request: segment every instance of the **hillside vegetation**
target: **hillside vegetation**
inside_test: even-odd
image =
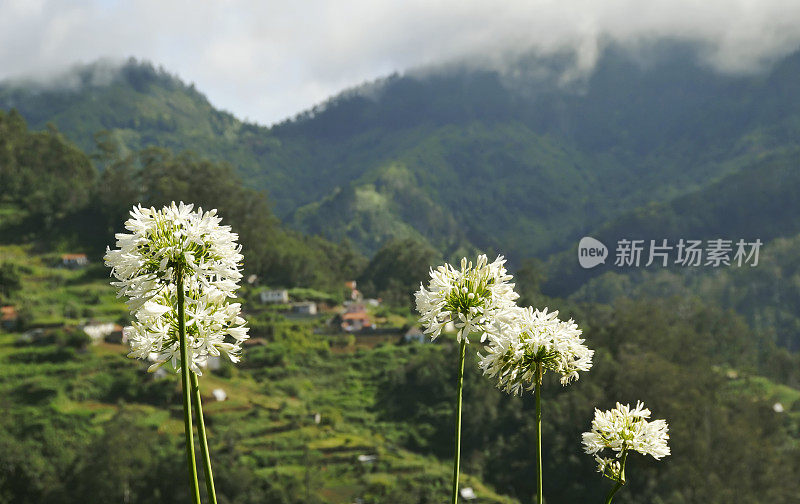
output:
[[[610,46],[592,74],[564,85],[558,79],[571,64],[570,55],[520,60],[518,78],[489,71],[455,70],[390,77],[270,128],[247,124],[213,108],[201,93],[160,69],[131,60],[120,68],[96,64],[76,69],[72,87],[0,84],[0,303],[18,316],[0,330],[0,503],[186,502],[178,378],[147,373],[145,363],[126,359],[127,348],[116,339],[92,339],[83,328],[90,323],[128,324],[130,316],[112,288],[101,258],[133,204],[160,206],[177,199],[216,209],[243,244],[245,280],[240,297],[252,338],[238,366],[225,362],[200,378],[220,503],[440,503],[449,493],[457,346],[449,333],[432,344],[402,337],[415,323],[411,294],[441,260],[482,251],[510,254],[521,303],[561,310],[562,318],[574,318],[595,355],[593,368],[567,388],[547,374],[544,385],[544,494],[552,503],[599,502],[609,488],[579,443],[596,409],[643,400],[658,418],[668,419],[672,454],[659,462],[631,456],[629,483],[616,499],[622,504],[728,504],[732,502],[795,503],[800,492],[800,312],[797,211],[798,53],[779,61],[766,75],[722,76],[700,65],[691,46],[661,42],[634,54]],[[474,361],[483,344],[471,338],[465,376],[462,481],[486,504],[530,503],[535,491],[535,407],[532,395],[510,398],[481,376]],[[762,239],[759,266],[715,268],[615,268],[612,260],[593,270],[578,269],[576,241],[588,233],[612,246],[619,239]],[[374,304],[368,312],[381,330],[356,334],[340,332],[335,321],[353,292],[343,284],[353,279]],[[293,300],[317,300],[320,314],[299,316],[287,304],[264,305],[260,293],[285,287]],[[61,262],[65,253],[86,253],[89,265],[72,269]]]
[[[71,87],[7,82],[0,86],[0,108],[16,108],[37,130],[50,121],[87,152],[94,150],[94,134],[104,130],[124,155],[157,145],[174,151],[191,150],[210,160],[230,162],[249,187],[268,191],[277,215],[299,229],[337,241],[346,235],[360,252],[371,255],[389,238],[421,237],[449,257],[471,248],[501,249],[516,260],[558,252],[586,232],[642,205],[662,204],[759,163],[764,157],[794,149],[800,121],[796,81],[800,72],[800,52],[776,62],[765,74],[725,76],[705,67],[693,45],[661,40],[632,51],[612,45],[606,47],[592,73],[563,84],[574,62],[571,55],[520,58],[513,73],[452,68],[394,76],[345,93],[295,118],[269,128],[241,122],[229,114],[215,110],[199,92],[163,70],[133,60],[112,70],[100,63],[72,69]]]

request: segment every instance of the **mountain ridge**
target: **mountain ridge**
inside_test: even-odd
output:
[[[43,91],[32,93],[0,83],[0,108],[17,107],[36,129],[49,120],[85,149],[91,149],[96,127],[109,128],[111,138],[124,149],[134,150],[147,145],[193,150],[206,157],[233,164],[249,186],[267,191],[277,215],[302,231],[334,238],[348,236],[363,253],[372,254],[384,241],[414,235],[448,255],[476,249],[504,251],[514,260],[535,256],[543,258],[569,246],[578,236],[641,206],[668,201],[712,184],[764,155],[792,146],[800,129],[800,93],[792,83],[800,74],[800,52],[781,59],[766,73],[745,76],[719,75],[701,64],[696,47],[667,41],[650,51],[656,55],[642,64],[642,57],[612,45],[601,54],[594,70],[571,88],[554,86],[552,77],[570,66],[568,55],[519,63],[522,76],[541,66],[551,76],[511,85],[501,72],[461,68],[391,76],[364,88],[347,91],[300,115],[269,128],[243,122],[212,107],[201,93],[152,65],[128,62],[122,79],[72,95],[70,99]],[[403,185],[373,183],[393,178],[391,171],[400,165],[408,174]]]

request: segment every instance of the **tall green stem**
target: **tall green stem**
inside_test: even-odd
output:
[[[197,419],[199,437],[201,452],[204,464],[204,473],[207,490],[211,504],[217,504],[210,457],[207,441],[207,437],[202,408],[198,377],[194,372],[191,372],[191,378],[192,392],[194,403],[195,415]]]
[[[625,468],[627,456],[627,450],[625,449],[622,456],[620,475],[615,485],[609,493],[606,499],[605,504],[610,504],[615,493],[626,483],[625,476]]]
[[[458,385],[458,394],[456,414],[456,426],[455,443],[454,466],[453,483],[451,504],[456,504],[458,499],[458,487],[460,459],[461,425],[462,400],[463,376],[465,356],[465,348],[468,335],[464,334],[461,341],[460,346]]]
[[[537,361],[536,366],[535,389],[534,393],[535,397],[536,420],[535,418],[536,432],[537,458],[537,497],[536,504],[543,504],[543,485],[542,462],[541,416],[541,397],[542,375],[542,370],[541,363]]]
[[[187,461],[191,477],[190,482],[195,504],[201,504],[200,498],[194,447],[191,412],[190,381],[189,358],[185,330],[185,307],[183,273],[180,267],[176,267],[177,275],[178,326],[181,356],[181,370],[183,401],[183,411],[184,415]]]

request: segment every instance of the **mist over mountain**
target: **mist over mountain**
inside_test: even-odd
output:
[[[800,96],[796,83],[800,73],[800,52],[781,59],[765,72],[753,74],[726,74],[710,68],[697,44],[664,40],[633,49],[608,43],[590,72],[579,73],[576,53],[566,52],[548,56],[527,55],[498,71],[463,64],[412,71],[349,90],[323,104],[271,128],[246,123],[213,108],[201,93],[160,68],[130,60],[111,73],[108,62],[82,67],[61,88],[5,82],[0,88],[0,108],[17,108],[35,129],[51,122],[83,148],[91,151],[96,131],[107,130],[123,151],[154,144],[177,150],[187,149],[234,165],[249,186],[267,191],[277,214],[299,230],[337,240],[347,238],[369,255],[388,239],[414,237],[428,242],[447,256],[475,248],[502,251],[515,259],[546,255],[574,245],[577,238],[641,206],[666,203],[743,170],[756,168],[768,155],[794,148],[800,127]]]

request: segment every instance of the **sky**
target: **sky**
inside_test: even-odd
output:
[[[800,47],[800,0],[415,0],[393,1],[371,0],[85,0],[0,0],[0,79],[30,77],[57,82],[59,73],[72,65],[104,58],[122,61],[130,57],[150,61],[196,86],[216,106],[244,119],[268,125],[288,118],[343,90],[397,72],[459,62],[502,70],[517,56],[532,51],[544,54],[567,49],[577,52],[577,71],[589,71],[604,43],[640,44],[656,38],[669,37],[702,42],[708,64],[724,72],[751,72]]]

